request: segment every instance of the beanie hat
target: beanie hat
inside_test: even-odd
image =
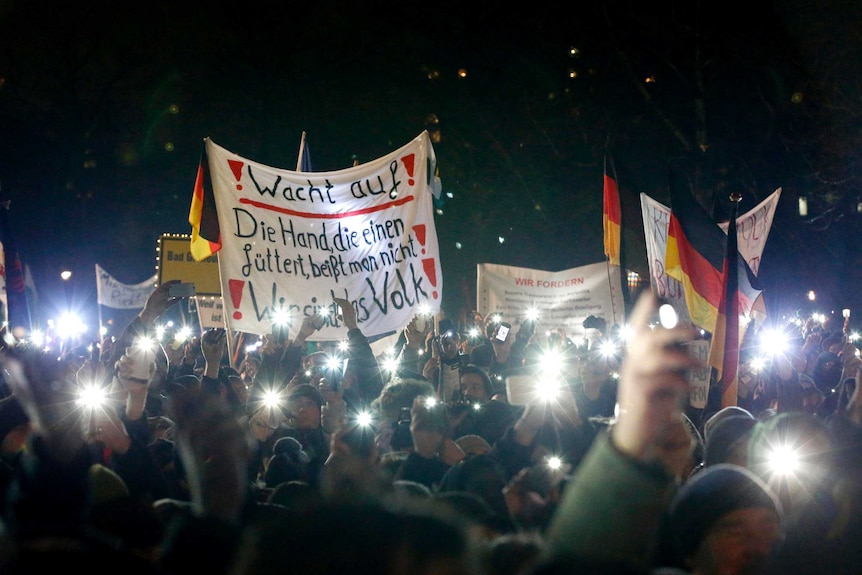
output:
[[[710,429],[724,419],[729,417],[738,416],[743,416],[754,417],[751,412],[743,408],[736,406],[728,406],[721,409],[708,418],[704,424],[703,431],[704,441],[710,433]]]
[[[300,397],[306,397],[312,400],[320,407],[325,403],[324,397],[323,396],[316,386],[309,384],[300,384],[288,392],[288,401],[292,401],[297,399]]]
[[[718,464],[706,468],[692,477],[684,484],[671,503],[669,511],[669,525],[673,544],[681,559],[688,558],[694,554],[712,527],[718,520],[732,512],[743,509],[762,508],[774,510],[781,519],[782,511],[780,503],[766,484],[752,472],[745,468],[730,464]]]
[[[720,463],[728,463],[734,449],[742,442],[747,442],[757,422],[753,417],[735,415],[723,419],[711,427],[705,441],[704,465],[708,466]]]
[[[115,472],[109,468],[99,463],[95,463],[89,468],[88,473],[91,501],[92,505],[97,505],[109,501],[129,496],[129,490],[124,480]]]
[[[280,455],[286,455],[291,459],[305,464],[309,463],[310,459],[308,454],[303,450],[301,444],[297,439],[287,436],[277,440],[273,446],[272,451],[273,457]]]

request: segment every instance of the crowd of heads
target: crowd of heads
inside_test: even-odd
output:
[[[33,437],[52,436],[44,420],[62,397],[67,418],[85,427],[83,450],[89,463],[79,520],[147,558],[147,569],[176,570],[157,550],[176,524],[199,509],[207,484],[222,459],[236,466],[242,491],[233,519],[237,529],[225,573],[267,573],[291,565],[291,571],[430,572],[513,574],[556,570],[547,534],[587,457],[613,430],[619,415],[618,392],[627,343],[620,328],[592,315],[583,322],[585,337],[574,342],[561,327],[546,328],[534,317],[508,318],[471,312],[463,322],[412,320],[393,348],[377,353],[358,328],[345,329],[343,342],[309,343],[303,335],[277,342],[273,336],[246,336],[232,348],[222,330],[207,330],[176,343],[176,331],[157,336],[158,316],[135,319],[119,338],[106,338],[98,352],[78,350],[60,357],[7,338],[3,351],[3,397],[0,401],[0,484],[5,498],[0,514],[8,541],[16,544],[28,523],[17,514],[38,508],[20,502]],[[807,553],[829,552],[839,559],[825,563],[836,570],[861,567],[840,545],[858,533],[862,444],[855,383],[859,362],[844,331],[829,332],[800,329],[796,342],[766,368],[741,367],[739,405],[679,406],[679,424],[665,428],[655,456],[673,488],[661,508],[661,524],[647,568],[713,573],[756,573],[780,567],[818,573]],[[231,457],[190,434],[191,421],[218,436],[215,415],[227,417],[244,438]],[[135,348],[144,337],[156,337],[142,378],[129,375],[142,366]],[[98,388],[105,394],[100,407],[83,407],[83,393]],[[216,415],[201,413],[210,403],[185,399],[193,393],[219,403]],[[17,550],[5,564],[15,566],[24,554]]]

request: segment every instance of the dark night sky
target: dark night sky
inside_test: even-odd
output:
[[[73,267],[76,297],[95,300],[94,264],[98,263],[122,282],[138,283],[154,272],[156,240],[161,233],[190,233],[187,217],[194,176],[204,137],[253,160],[280,167],[294,166],[301,132],[307,131],[315,170],[340,169],[384,155],[427,129],[441,138],[435,145],[444,191],[451,193],[437,222],[446,288],[443,307],[459,298],[462,283],[475,287],[475,265],[484,262],[559,270],[604,260],[601,241],[601,174],[606,148],[613,154],[623,192],[625,239],[633,269],[646,269],[637,193],[665,201],[670,170],[689,182],[717,220],[726,215],[729,191],[742,191],[744,212],[781,186],[785,190],[760,269],[768,297],[791,309],[809,287],[828,294],[838,307],[859,303],[850,269],[859,267],[857,154],[860,111],[859,3],[832,0],[807,9],[805,2],[751,3],[744,14],[732,13],[725,2],[690,3],[599,2],[589,6],[534,3],[512,11],[490,2],[313,2],[297,4],[251,0],[237,4],[155,1],[142,4],[0,0],[0,181],[21,251],[46,299],[59,288],[59,270]],[[797,197],[808,196],[811,216],[801,219],[796,212]]]

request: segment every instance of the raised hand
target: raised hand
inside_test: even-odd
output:
[[[618,392],[619,416],[612,429],[612,438],[617,448],[636,459],[645,460],[658,459],[661,440],[666,437],[670,426],[677,425],[690,387],[685,372],[702,367],[701,362],[687,352],[683,344],[693,339],[697,333],[694,329],[680,326],[668,329],[661,327],[651,328],[648,322],[657,309],[657,297],[651,292],[646,292],[638,299],[630,318],[631,335],[621,370]]]
[[[356,311],[352,304],[347,299],[343,298],[333,297],[333,301],[338,305],[341,311],[341,317],[345,327],[349,330],[357,327],[357,320]]]

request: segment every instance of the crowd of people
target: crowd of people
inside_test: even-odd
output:
[[[121,335],[89,353],[53,354],[9,335],[0,344],[0,573],[23,574],[58,565],[87,570],[171,575],[191,572],[236,575],[337,573],[531,575],[566,573],[714,574],[862,573],[862,438],[862,394],[855,384],[862,360],[843,326],[805,325],[789,348],[758,369],[741,362],[739,405],[692,409],[688,372],[705,367],[683,345],[701,336],[692,326],[654,326],[657,299],[648,290],[640,295],[629,317],[625,337],[591,316],[591,341],[575,344],[558,330],[538,330],[536,321],[521,317],[502,338],[500,318],[476,316],[462,330],[448,320],[428,321],[419,314],[402,330],[393,353],[376,356],[348,301],[335,299],[346,331],[343,350],[308,343],[320,323],[307,317],[290,338],[263,336],[260,345],[232,355],[224,329],[210,329],[178,345],[156,335],[160,317],[180,301],[163,283]]]

